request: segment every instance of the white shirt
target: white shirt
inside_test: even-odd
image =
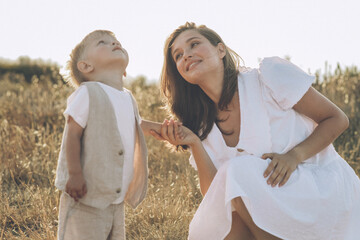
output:
[[[123,178],[122,185],[122,191],[119,198],[114,201],[115,204],[121,203],[124,199],[126,193],[133,176],[133,163],[136,131],[135,126],[135,119],[130,90],[125,89],[121,91],[102,83],[98,82],[98,83],[107,94],[114,109],[117,122],[118,130],[120,134],[125,151],[124,152]],[[67,107],[64,113],[66,120],[70,115],[82,128],[86,128],[89,111],[89,94],[86,86],[80,86],[77,90],[70,95],[67,101]],[[104,119],[104,124],[106,124],[106,119]]]

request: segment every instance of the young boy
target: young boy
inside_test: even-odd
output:
[[[58,239],[69,239],[73,240],[86,239],[104,240],[109,239],[125,239],[124,206],[124,200],[134,208],[143,200],[146,194],[148,173],[147,164],[147,151],[143,134],[140,128],[140,123],[145,133],[150,133],[150,128],[159,132],[161,124],[156,124],[145,120],[141,121],[135,101],[130,92],[123,88],[123,78],[129,59],[126,51],[110,31],[98,30],[87,35],[72,51],[68,65],[72,84],[79,88],[68,98],[67,107],[64,113],[66,121],[55,181],[56,187],[63,192],[60,199],[59,214]]]

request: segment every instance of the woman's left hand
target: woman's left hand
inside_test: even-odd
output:
[[[264,173],[265,178],[269,176],[269,174],[271,174],[267,181],[267,183],[273,187],[275,187],[279,183],[279,187],[283,186],[288,180],[293,172],[297,167],[300,162],[295,154],[289,152],[285,154],[269,153],[263,154],[262,157],[264,159],[270,158],[272,160],[271,161]]]

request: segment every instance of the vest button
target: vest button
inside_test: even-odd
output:
[[[119,189],[116,189],[116,193],[120,193],[121,192],[121,188],[117,188]]]
[[[243,152],[245,150],[238,148],[237,151],[239,152]]]
[[[124,151],[123,153],[123,150],[120,150],[118,153],[118,155],[123,155]]]

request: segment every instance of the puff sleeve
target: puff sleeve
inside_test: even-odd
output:
[[[83,128],[85,128],[87,124],[89,111],[89,94],[87,88],[87,87],[83,85],[76,89],[76,91],[71,94],[67,100],[67,107],[63,113],[65,117],[65,118],[67,122],[68,116],[71,116],[75,121],[78,124]]]
[[[312,82],[314,81],[315,77],[308,74],[301,69],[297,66],[290,62],[284,59],[277,57],[270,57],[268,58],[264,58],[260,64],[259,71],[259,75],[260,81],[262,81],[268,89],[272,97],[283,110],[287,110],[293,107],[304,95],[311,86]]]

